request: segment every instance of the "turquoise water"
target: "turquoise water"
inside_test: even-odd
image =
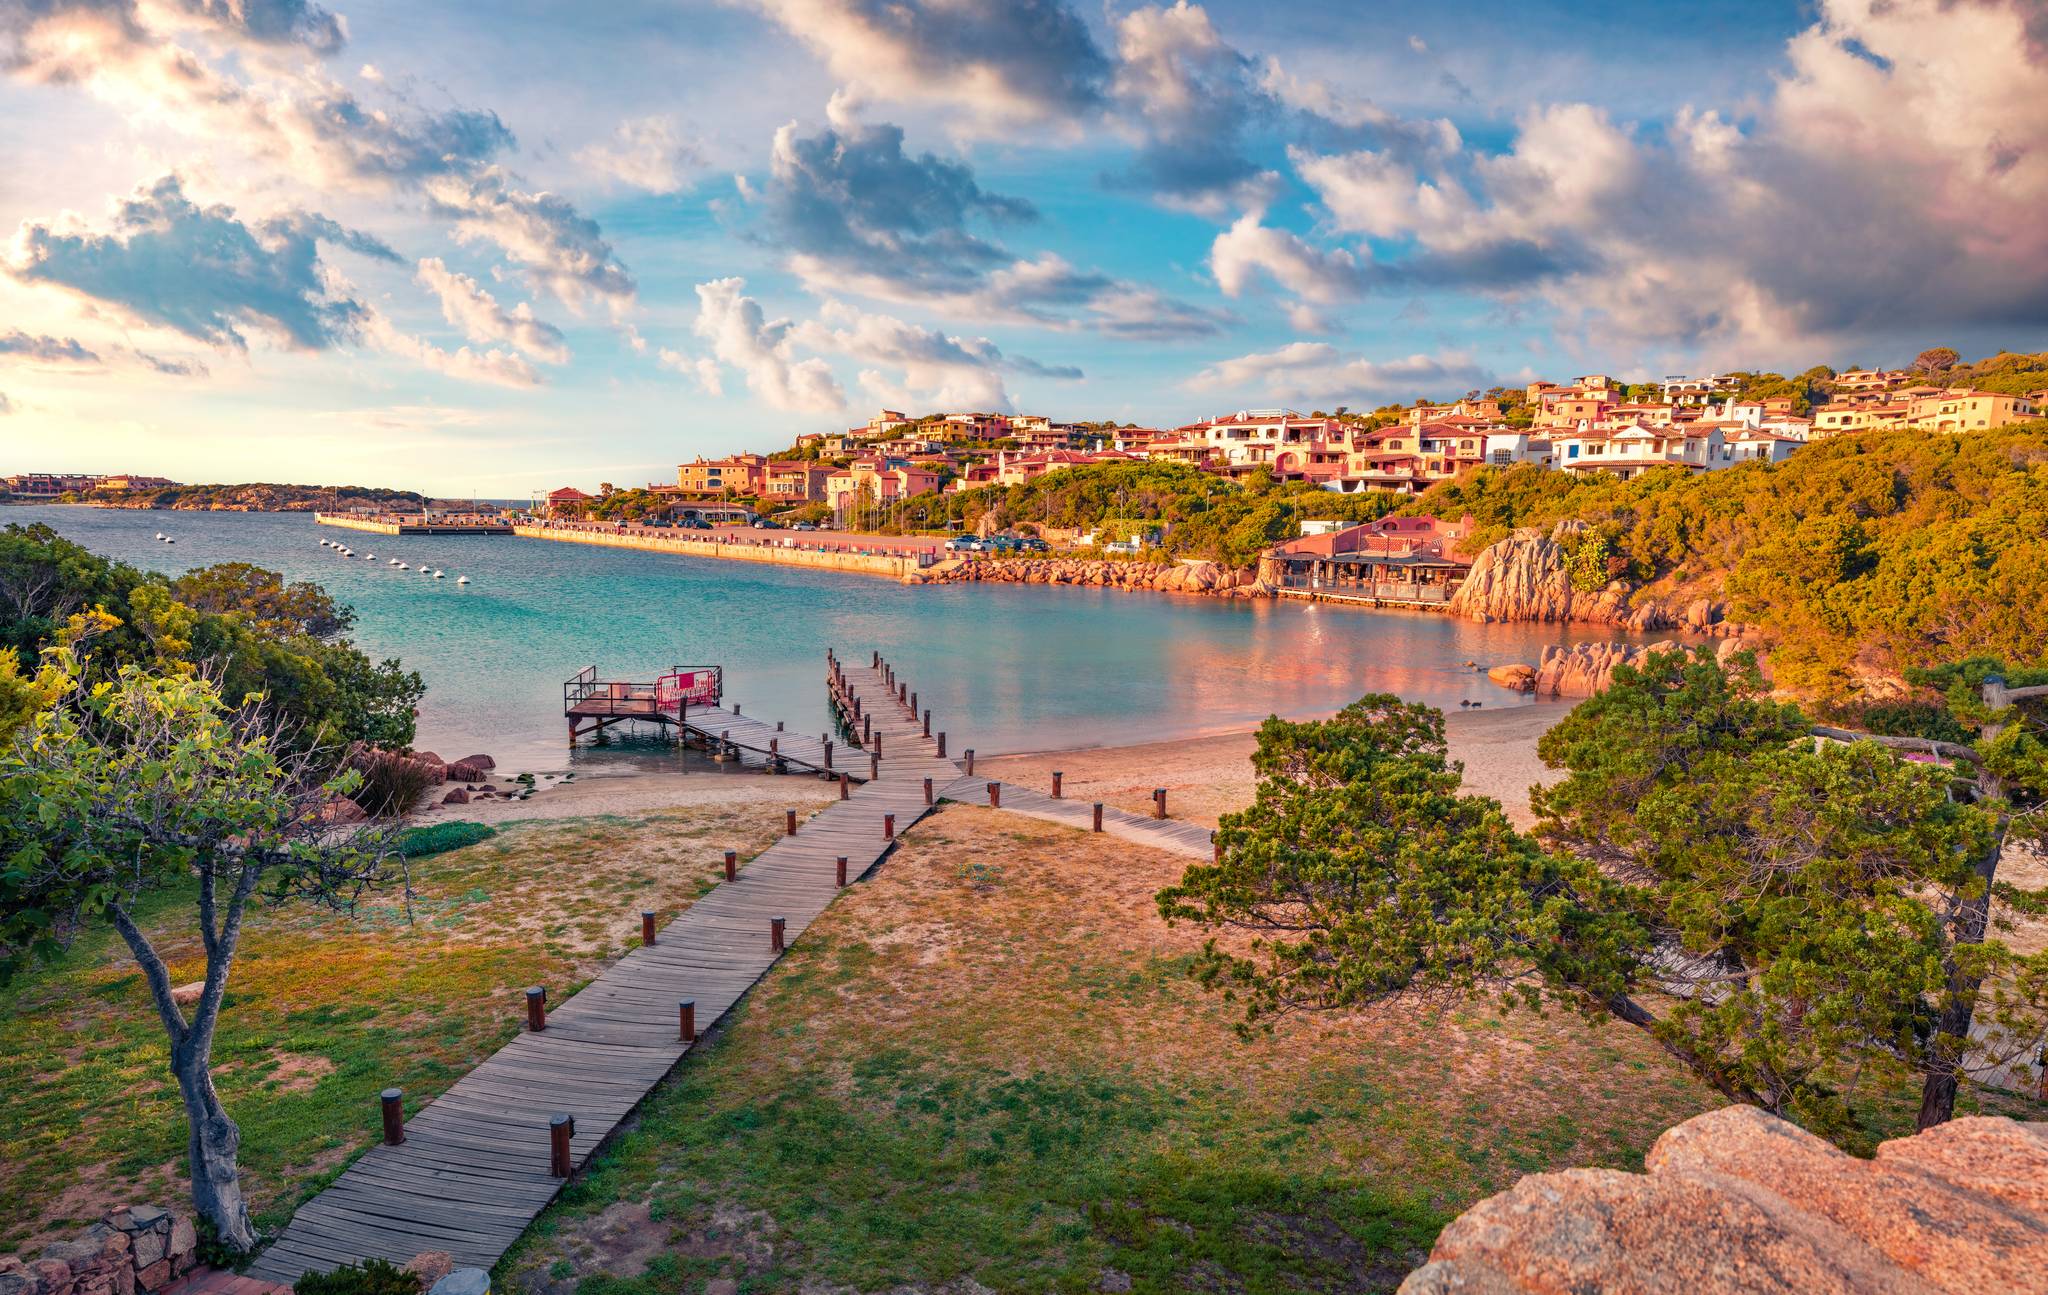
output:
[[[504,537],[388,537],[319,526],[306,514],[175,513],[28,505],[0,509],[0,523],[43,521],[91,550],[165,573],[238,559],[318,582],[359,614],[355,638],[373,656],[396,655],[427,680],[418,744],[452,758],[482,750],[512,768],[553,769],[568,766],[561,683],[592,663],[602,678],[650,681],[669,666],[723,665],[728,699],[801,732],[823,733],[828,725],[822,678],[825,648],[860,661],[877,648],[895,663],[958,749],[970,745],[983,752],[1060,749],[1186,736],[1243,726],[1275,713],[1298,717],[1325,713],[1369,691],[1386,691],[1455,711],[1461,699],[1496,708],[1532,703],[1491,684],[1464,662],[1534,661],[1546,644],[1595,635],[1554,626],[1484,626],[1440,614],[1009,585],[909,587],[869,577]],[[442,580],[386,567],[391,558],[446,571]],[[575,759],[616,759],[636,748],[629,741]],[[358,555],[348,560],[317,544],[322,537],[347,543]]]

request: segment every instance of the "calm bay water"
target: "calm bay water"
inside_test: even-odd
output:
[[[862,660],[877,647],[897,665],[954,740],[987,753],[1112,745],[1240,728],[1274,713],[1297,717],[1326,713],[1366,692],[1385,691],[1455,711],[1462,699],[1496,708],[1529,704],[1463,663],[1533,662],[1547,644],[1603,635],[1553,626],[1487,626],[1437,614],[1007,585],[908,587],[876,578],[505,537],[391,537],[319,526],[306,514],[176,513],[32,505],[0,509],[0,523],[41,521],[94,551],[164,573],[238,559],[319,583],[358,612],[355,640],[374,656],[396,656],[426,679],[418,744],[452,758],[483,750],[509,768],[554,769],[649,751],[629,741],[568,757],[561,683],[591,663],[603,678],[649,681],[669,666],[723,665],[728,699],[801,732],[824,733],[829,722],[822,681],[825,648]],[[318,544],[322,537],[347,543],[358,556],[347,560]],[[421,564],[447,572],[441,581],[418,573]],[[387,568],[394,556],[416,569]]]

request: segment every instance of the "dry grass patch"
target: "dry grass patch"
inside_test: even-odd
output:
[[[651,1101],[639,1126],[605,1154],[505,1265],[504,1281],[536,1295],[679,1295],[721,1277],[750,1290],[933,1288],[968,1277],[1000,1290],[1087,1290],[1128,1276],[1136,1290],[1378,1290],[1397,1284],[1450,1213],[1532,1169],[1569,1164],[1636,1165],[1657,1131],[1717,1102],[1630,1031],[1555,1017],[1396,1013],[1285,1022],[1275,1034],[1239,1039],[1234,1006],[1204,993],[1185,976],[1202,936],[1161,923],[1151,898],[1183,865],[1162,853],[981,808],[954,806],[918,827],[876,875],[833,906],[722,1030]],[[671,1252],[630,1279],[611,1267],[585,1219],[622,1202],[644,1203]],[[725,1254],[706,1244],[720,1218],[745,1216],[768,1242]]]
[[[635,816],[518,822],[478,845],[415,861],[413,922],[395,896],[377,896],[351,918],[301,907],[251,912],[216,1043],[217,1085],[243,1133],[242,1161],[259,1226],[271,1228],[377,1135],[376,1091],[394,1083],[406,1090],[409,1110],[433,1097],[509,1038],[522,1018],[521,988],[536,983],[572,992],[636,940],[643,907],[673,916],[716,882],[728,846],[749,858],[776,838],[782,815],[763,811],[749,787],[744,799]],[[117,939],[101,934],[80,942],[60,962],[25,975],[0,995],[0,1089],[8,1094],[11,1117],[0,1131],[0,1246],[30,1248],[124,1200],[182,1200],[184,1119],[167,1067],[163,1035],[142,980]],[[191,898],[180,893],[152,899],[143,912],[179,983],[200,978],[204,962],[196,937],[178,934],[191,919]],[[827,802],[823,787],[790,781],[777,800],[809,812]]]

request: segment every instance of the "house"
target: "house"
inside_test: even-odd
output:
[[[1470,516],[1452,523],[1433,516],[1383,518],[1372,523],[1332,526],[1304,522],[1301,537],[1269,549],[1264,564],[1282,595],[1375,603],[1442,604],[1448,602],[1472,564],[1458,546],[1473,530]]]
[[[1704,378],[1696,378],[1683,375],[1668,375],[1661,382],[1664,403],[1676,406],[1695,406],[1709,404],[1716,395],[1731,393],[1739,389],[1739,381],[1715,374]]]
[[[4,479],[8,494],[16,498],[39,499],[55,499],[66,493],[82,492],[99,488],[107,478],[96,475],[27,473],[9,476]]]
[[[768,461],[765,456],[757,454],[740,454],[717,460],[698,459],[678,466],[678,486],[685,494],[759,494],[763,488]]]
[[[1911,402],[1905,421],[1906,426],[1935,431],[1952,432],[1989,429],[2029,420],[2039,416],[2039,408],[2028,396],[1956,388],[1915,399]]]
[[[1504,467],[1526,463],[1542,467],[1553,467],[1552,443],[1549,435],[1531,430],[1506,429],[1487,433],[1485,447],[1485,462],[1490,466]]]
[[[770,461],[765,468],[761,495],[764,499],[788,503],[819,502],[826,498],[826,483],[833,473],[831,467],[804,461]]]
[[[1804,443],[1804,438],[1796,438],[1760,427],[1742,427],[1730,434],[1724,433],[1720,453],[1721,461],[1725,466],[1746,462],[1782,462]]]
[[[1837,392],[1851,393],[1881,391],[1901,385],[1911,378],[1911,372],[1906,370],[1870,370],[1852,369],[1836,375],[1832,384]]]
[[[1678,427],[1656,427],[1637,424],[1618,429],[1590,428],[1556,434],[1556,468],[1573,473],[1605,472],[1626,479],[1656,467],[1677,466],[1696,472],[1727,465],[1720,454],[1726,431],[1740,430],[1739,426],[1703,421]]]
[[[173,487],[179,484],[167,478],[127,474],[107,476],[100,480],[96,488],[117,491],[159,489]]]
[[[882,409],[869,419],[864,429],[851,429],[850,435],[873,437],[887,436],[916,425],[901,412]]]
[[[825,483],[825,500],[837,513],[864,504],[883,503],[937,490],[938,473],[895,459],[864,458],[830,474]]]
[[[571,510],[594,497],[573,487],[566,486],[549,492],[546,498],[546,511],[550,516]]]

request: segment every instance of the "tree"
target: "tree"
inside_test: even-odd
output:
[[[1322,722],[1265,721],[1252,762],[1260,778],[1252,806],[1220,822],[1218,862],[1189,867],[1181,882],[1156,896],[1163,917],[1250,935],[1232,949],[1211,938],[1197,968],[1202,983],[1247,1000],[1245,1027],[1297,1010],[1367,1007],[1398,998],[1501,991],[1530,1006],[1555,997],[1583,1007],[1622,990],[1623,952],[1646,938],[1613,885],[1584,861],[1545,853],[1509,824],[1496,801],[1459,794],[1460,768],[1447,760],[1441,713],[1385,695],[1369,695]]]
[[[170,1065],[186,1111],[193,1203],[229,1247],[248,1250],[256,1241],[238,1178],[239,1130],[213,1088],[210,1053],[250,903],[301,900],[346,909],[367,889],[399,876],[380,835],[337,836],[322,818],[327,803],[355,788],[356,773],[326,780],[321,762],[293,747],[273,710],[252,700],[230,705],[212,680],[196,672],[156,672],[135,664],[121,665],[111,678],[92,683],[81,645],[95,626],[78,620],[47,652],[38,677],[49,696],[0,757],[0,979],[94,924],[105,923],[120,935],[142,972],[168,1039]],[[190,1013],[176,1001],[165,957],[136,914],[145,896],[188,895],[207,970]]]
[[[1405,997],[1489,996],[1505,1007],[1556,1004],[1630,1024],[1717,1091],[1846,1139],[1866,1124],[1870,1084],[1956,1076],[1974,1010],[1982,1047],[2017,1056],[2048,1038],[2048,954],[2022,956],[1972,930],[1972,905],[1987,889],[1979,866],[2001,833],[1997,810],[1954,796],[1951,769],[1904,759],[1879,741],[1815,741],[1798,709],[1766,700],[1752,659],[1724,668],[1707,651],[1655,653],[1643,669],[1618,668],[1612,688],[1581,705],[1541,741],[1540,755],[1569,776],[1531,794],[1541,820],[1535,841],[1512,830],[1494,802],[1461,794],[1435,711],[1369,697],[1322,724],[1266,723],[1253,761],[1261,777],[1253,807],[1222,819],[1219,861],[1194,867],[1158,899],[1164,916],[1251,936],[1228,947],[1212,938],[1198,967],[1204,983],[1248,1000],[1246,1026],[1292,1010],[1367,1007]],[[2048,907],[2048,892],[1999,891],[2015,904]]]
[[[1923,351],[1915,358],[1913,367],[1922,374],[1931,375],[1942,373],[1955,366],[1961,359],[1959,352],[1949,347],[1935,347]]]
[[[1990,1054],[2033,1055],[2048,1036],[2048,956],[2024,957],[1986,935],[1997,857],[2011,830],[2011,806],[2002,795],[1958,796],[1956,768],[1898,758],[1900,746],[1933,760],[1992,763],[2048,787],[2039,742],[2004,734],[1996,756],[1929,739],[1885,737],[1810,725],[1798,709],[1766,701],[1752,661],[1724,668],[1704,650],[1655,654],[1642,670],[1618,669],[1611,689],[1579,706],[1538,744],[1545,763],[1570,771],[1565,781],[1531,794],[1544,844],[1590,859],[1631,887],[1633,901],[1660,934],[1658,951],[1639,971],[1674,1003],[1656,1031],[1692,1055],[1695,1071],[1746,1086],[1760,1104],[1836,1134],[1859,1122],[1849,1074],[1915,1077],[1923,1086],[1922,1128],[1950,1119],[1973,1023],[1983,1026],[1977,1045]],[[1999,892],[2022,906],[2039,907],[2048,895],[2007,886]]]

